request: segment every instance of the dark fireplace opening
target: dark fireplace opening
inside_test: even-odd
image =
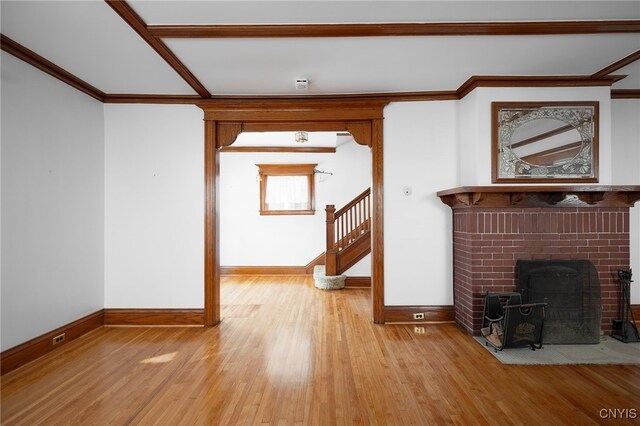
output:
[[[600,340],[600,328],[602,312],[600,283],[595,266],[589,260],[518,260],[516,265],[518,285],[518,291],[522,294],[524,303],[530,303],[547,302],[543,335],[543,344],[598,344]]]

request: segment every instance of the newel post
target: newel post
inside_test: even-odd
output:
[[[328,276],[333,276],[337,274],[337,252],[335,244],[335,205],[327,205],[325,209],[326,215],[326,243],[325,266],[325,274]]]

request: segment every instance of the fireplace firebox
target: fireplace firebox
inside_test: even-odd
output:
[[[600,340],[601,306],[601,290],[597,271],[593,263],[587,260],[517,260],[516,269],[518,285],[518,292],[522,294],[524,303],[548,302],[545,313],[544,344],[597,344]]]

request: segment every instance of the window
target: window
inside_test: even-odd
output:
[[[258,164],[260,180],[260,215],[311,215],[315,214],[314,197],[314,170],[317,164]]]

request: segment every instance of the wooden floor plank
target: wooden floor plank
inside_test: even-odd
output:
[[[370,322],[370,290],[320,291],[307,276],[235,276],[222,278],[222,323],[216,328],[101,328],[2,377],[1,392],[2,425],[71,424],[275,424],[594,424],[601,423],[600,409],[637,409],[640,390],[640,367],[600,365],[554,366],[504,366],[454,324],[422,324],[423,333],[416,333],[413,325],[377,325]],[[616,424],[631,424],[638,419],[621,419]]]

